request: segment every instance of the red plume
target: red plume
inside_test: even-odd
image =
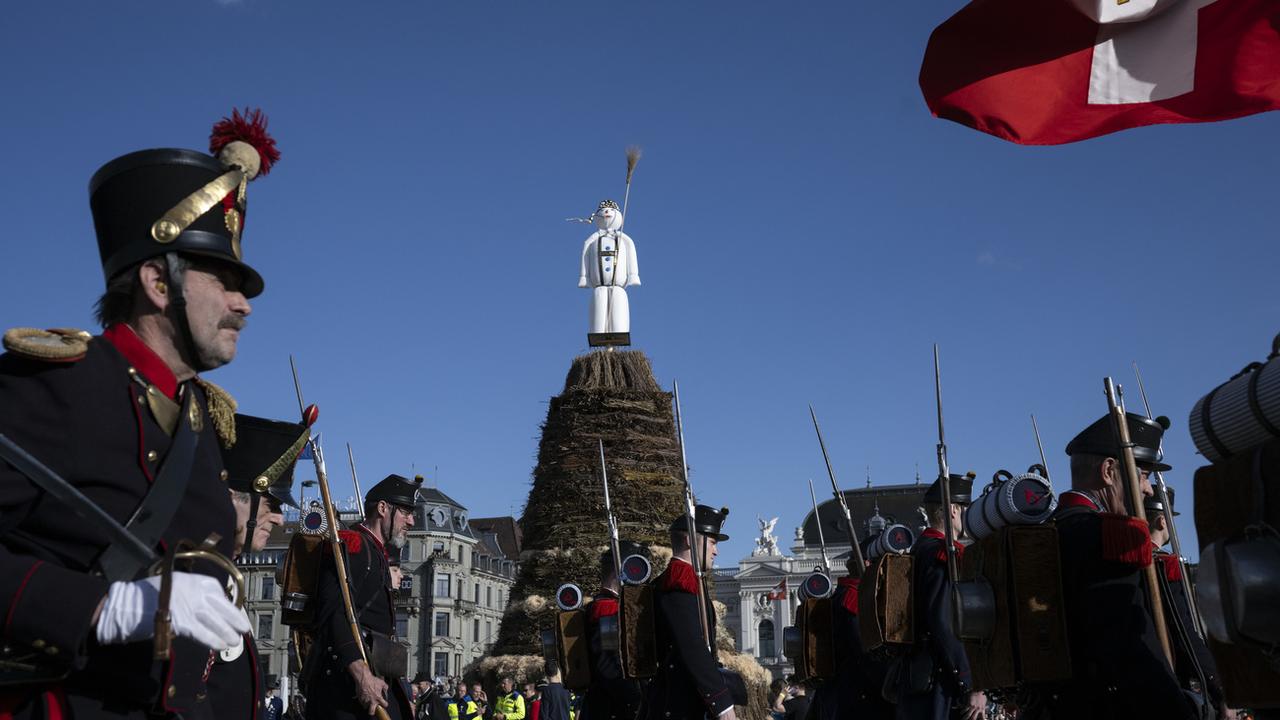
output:
[[[303,413],[303,424],[307,427],[311,427],[317,421],[319,412],[318,408],[314,403],[305,409]]]
[[[258,151],[261,163],[258,175],[263,176],[268,174],[272,165],[280,159],[280,152],[276,146],[276,141],[267,133],[267,118],[260,109],[252,109],[246,108],[244,114],[234,107],[230,118],[225,117],[214,125],[210,138],[210,152],[216,156],[231,142],[240,141],[249,144]]]

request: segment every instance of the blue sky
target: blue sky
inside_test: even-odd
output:
[[[1268,350],[1280,304],[1274,291],[1277,115],[1262,115],[1220,124],[1153,127],[1055,148],[1021,148],[930,117],[915,82],[928,33],[962,3],[568,2],[28,2],[12,9],[0,30],[0,75],[7,99],[0,120],[8,169],[0,177],[6,240],[0,291],[5,326],[92,326],[91,306],[103,286],[86,202],[88,176],[110,157],[147,146],[204,147],[211,123],[236,106],[263,106],[284,156],[271,175],[251,188],[244,252],[267,279],[233,364],[209,376],[236,394],[245,412],[286,418],[296,414],[287,355],[297,356],[309,401],[318,403],[334,482],[348,484],[341,444],[352,442],[365,486],[390,472],[424,471],[476,515],[519,513],[528,489],[541,423],[573,356],[585,350],[587,294],[575,286],[584,228],[562,219],[589,214],[602,197],[621,197],[625,146],[643,146],[626,228],[636,241],[644,285],[631,293],[633,336],[665,385],[680,380],[695,488],[709,503],[731,505],[727,562],[750,551],[756,515],[776,516],[785,542],[808,508],[805,478],[826,481],[805,405],[816,405],[843,485],[906,482],[935,473],[931,344],[940,342],[952,469],[1019,470],[1037,459],[1028,414],[1037,413],[1052,467],[1065,482],[1065,442],[1104,412],[1103,375],[1133,386],[1130,362],[1138,359],[1157,410],[1175,421],[1167,443],[1186,545],[1194,549],[1190,489],[1197,457],[1185,421],[1195,399]]]

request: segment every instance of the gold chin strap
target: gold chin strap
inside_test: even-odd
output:
[[[186,197],[151,225],[151,235],[158,243],[167,244],[172,242],[196,220],[222,201],[227,195],[238,188],[245,179],[245,175],[240,169],[232,169]],[[239,242],[234,243],[237,257],[239,257]]]

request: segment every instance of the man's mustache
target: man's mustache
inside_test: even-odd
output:
[[[220,329],[225,328],[234,329],[238,331],[244,328],[247,323],[247,319],[238,315],[229,315],[222,320],[217,327]]]

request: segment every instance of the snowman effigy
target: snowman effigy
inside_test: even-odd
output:
[[[630,345],[629,299],[625,287],[641,285],[634,242],[623,230],[625,214],[615,201],[606,199],[600,202],[595,212],[584,221],[593,223],[598,229],[585,240],[582,251],[578,287],[591,289],[588,342],[591,347]],[[624,196],[624,209],[628,201],[631,177],[639,157],[639,149],[632,148],[627,151],[626,190]]]

